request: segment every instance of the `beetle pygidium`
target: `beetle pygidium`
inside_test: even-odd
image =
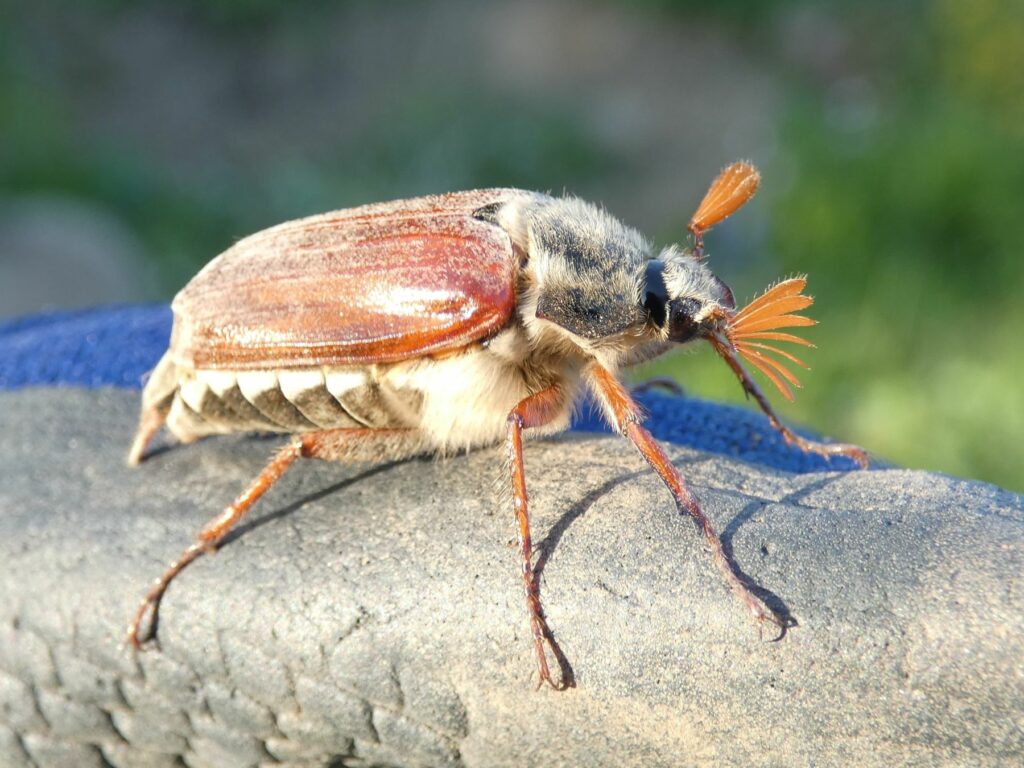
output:
[[[631,441],[673,494],[676,505],[699,524],[723,577],[757,622],[781,620],[737,578],[717,536],[682,477],[641,423],[641,412],[617,377],[620,369],[700,338],[710,342],[789,443],[824,456],[846,455],[866,467],[867,455],[855,446],[811,442],[790,431],[778,419],[740,360],[758,369],[788,398],[797,380],[779,358],[803,366],[802,360],[765,342],[809,343],[780,329],[814,324],[798,312],[811,304],[802,277],[780,282],[738,312],[729,289],[704,263],[703,233],[743,205],[755,193],[760,177],[751,164],[735,163],[718,175],[691,221],[692,248],[669,246],[656,255],[641,235],[587,202],[510,189],[479,190],[370,205],[289,222],[245,238],[207,265],[175,298],[172,341],[144,388],[140,423],[128,460],[138,464],[155,432],[164,424],[183,443],[211,434],[250,430],[283,432],[294,435],[231,506],[210,521],[146,594],[127,631],[136,648],[154,632],[159,600],[172,579],[198,555],[213,550],[256,501],[300,456],[335,461],[376,461],[480,447],[506,441],[527,606],[540,681],[560,688],[549,672],[546,645],[550,640],[534,575],[522,443],[524,430],[547,435],[567,428],[573,403],[584,388],[591,390],[612,427]]]

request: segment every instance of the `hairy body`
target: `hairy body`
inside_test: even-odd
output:
[[[144,409],[166,413],[166,428],[183,443],[211,434],[255,430],[296,434],[326,429],[379,428],[416,430],[423,450],[447,453],[500,442],[506,436],[508,415],[523,398],[557,384],[561,412],[534,432],[545,435],[568,427],[571,408],[580,390],[582,370],[592,356],[614,371],[625,357],[630,363],[653,355],[646,348],[662,348],[657,339],[635,332],[633,325],[642,315],[643,266],[651,259],[650,247],[640,234],[589,203],[572,198],[561,200],[516,189],[466,193],[484,225],[509,233],[510,244],[499,257],[514,261],[515,306],[480,338],[438,350],[410,350],[404,359],[367,362],[350,353],[350,364],[303,365],[295,359],[277,361],[267,354],[257,369],[239,353],[213,368],[201,325],[211,296],[202,281],[231,272],[235,284],[239,273],[255,284],[270,262],[280,271],[282,259],[302,252],[310,232],[339,219],[338,213],[320,215],[246,238],[212,262],[175,301],[175,330],[170,348],[152,374],[144,392]],[[541,303],[563,318],[582,306],[586,311],[573,330],[585,332],[596,325],[611,338],[588,340],[536,317]],[[337,265],[349,272],[332,274],[342,311],[355,283],[375,267],[366,259]],[[450,195],[410,200],[410,209],[432,211],[452,204]],[[381,219],[378,205],[343,213],[346,220]],[[329,252],[347,242],[341,237],[328,244],[319,243],[320,250]],[[372,335],[373,329],[347,330],[351,336]],[[533,258],[517,259],[516,254],[535,254]]]

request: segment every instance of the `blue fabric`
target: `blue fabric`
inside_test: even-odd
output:
[[[0,324],[0,389],[12,389],[30,386],[76,386],[92,388],[105,386],[141,388],[144,374],[153,368],[168,345],[172,316],[169,306],[138,306],[134,305],[33,315]]]
[[[141,388],[144,375],[153,368],[168,344],[172,319],[168,306],[136,305],[34,315],[0,323],[0,390],[34,386],[56,386]],[[760,413],[742,408],[717,404],[689,397],[672,397],[653,392],[637,397],[650,416],[645,423],[659,439],[794,472],[855,468],[854,462],[841,457],[827,460],[815,455],[807,455],[787,445]],[[608,431],[594,407],[584,407],[573,429],[588,431]]]

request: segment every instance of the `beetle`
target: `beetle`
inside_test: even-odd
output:
[[[703,238],[706,231],[741,207],[755,193],[761,177],[751,164],[737,161],[717,176],[690,222],[691,247],[669,246],[656,253],[641,235],[590,202],[512,189],[485,189],[368,205],[284,223],[240,240],[199,272],[174,299],[171,343],[145,385],[138,429],[128,459],[138,465],[155,433],[164,425],[183,444],[211,434],[245,431],[283,432],[292,435],[246,490],[200,530],[196,538],[153,584],[128,625],[128,640],[137,648],[154,636],[160,599],[175,575],[203,553],[212,552],[252,505],[301,457],[343,462],[392,460],[430,453],[451,453],[505,442],[525,594],[539,683],[561,689],[571,681],[551,677],[546,647],[554,641],[544,618],[534,568],[523,453],[523,434],[548,435],[568,428],[574,402],[589,388],[611,426],[631,441],[669,489],[679,510],[697,523],[727,584],[757,622],[784,623],[740,580],[695,495],[642,423],[642,412],[618,377],[621,369],[698,339],[710,342],[789,444],[825,456],[847,456],[866,468],[868,455],[857,446],[811,442],[784,426],[742,363],[755,367],[789,399],[798,381],[786,364],[807,365],[797,357],[767,342],[810,343],[781,329],[815,324],[797,312],[811,305],[802,276],[779,282],[738,312],[730,289],[707,267]]]

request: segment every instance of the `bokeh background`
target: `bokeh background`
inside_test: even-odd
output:
[[[524,2],[271,2],[267,0],[32,0],[0,0],[0,318],[49,308],[169,299],[203,263],[243,235],[288,218],[383,199],[496,184],[572,193],[599,202],[659,243],[681,240],[691,211],[714,174],[731,159],[750,158],[763,169],[762,193],[708,238],[713,265],[742,301],[779,276],[806,271],[816,296],[813,363],[795,404],[781,408],[792,421],[856,442],[899,464],[943,470],[1024,490],[1020,458],[1024,424],[1024,2],[1007,0],[828,3],[787,1],[531,0]],[[664,360],[636,375],[671,374],[699,397],[741,401],[741,391],[709,349]]]

